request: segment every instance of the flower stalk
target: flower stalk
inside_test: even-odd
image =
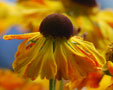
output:
[[[52,79],[50,79],[49,82],[49,90],[55,90],[56,84],[56,80]]]
[[[59,90],[63,90],[63,83],[64,79],[61,79],[59,87]]]

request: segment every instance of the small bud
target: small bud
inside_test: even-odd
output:
[[[85,32],[80,36],[85,40],[88,34],[89,33]]]
[[[59,14],[53,14],[48,16],[42,21],[42,22],[39,29],[42,34],[46,37],[47,36],[52,36],[53,38],[60,37],[62,37],[60,38],[64,37],[68,39],[73,35],[73,26],[71,22],[66,16]]]
[[[73,36],[76,35],[77,35],[81,32],[81,28],[76,29],[75,27],[73,31]]]
[[[111,43],[108,48],[106,52],[106,60],[108,61],[112,61],[113,63],[113,43]]]

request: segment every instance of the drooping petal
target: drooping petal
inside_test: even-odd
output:
[[[78,60],[77,62],[78,57],[80,61],[81,60],[81,56],[77,57],[78,56],[74,57],[75,54],[72,49],[67,46],[66,45],[64,52],[65,55],[68,60],[68,72],[70,76],[70,77],[73,81],[73,77],[77,79],[78,77],[79,79],[85,76],[86,75],[86,71],[85,74],[82,68],[81,70]],[[66,49],[67,49],[67,50],[66,51]]]
[[[102,69],[103,64],[104,66],[105,61],[103,57],[97,52],[92,44],[87,42],[88,41],[84,41],[78,37],[77,39],[77,37],[73,37],[72,40],[70,40],[64,44],[63,45],[62,49],[66,58],[67,58],[68,68],[68,72],[72,79],[72,80],[75,79],[83,77],[86,77],[87,73],[90,72],[94,72],[96,70]]]
[[[18,39],[28,39],[38,34],[39,36],[39,33],[37,32],[35,33],[30,33],[18,35],[4,35],[3,39],[7,40]]]
[[[86,76],[87,72],[93,70],[94,69],[93,66],[94,68],[93,63],[90,62],[90,59],[88,62],[86,57],[84,56],[86,55],[77,54],[76,51],[75,51],[66,44],[63,45],[64,49],[63,48],[64,52],[64,53],[68,61],[68,72],[71,78],[77,78],[75,79],[80,78]],[[89,67],[85,67],[85,65],[87,66]],[[92,68],[89,68],[90,67]]]
[[[43,77],[50,78],[55,78],[57,68],[56,65],[55,60],[53,54],[53,45],[52,41],[46,41],[45,45],[44,46],[43,48],[42,46],[42,50],[41,48],[39,54],[38,52],[35,58],[33,58],[29,65],[28,65],[26,70],[25,73],[26,76],[31,78],[34,79],[40,74],[41,78],[45,78]],[[50,52],[47,52],[48,51]]]
[[[85,41],[81,40],[83,39],[72,38],[73,41],[78,44],[77,47],[75,43],[75,47],[79,48],[82,53],[83,53],[87,56],[94,61],[97,66],[103,66],[106,62],[104,58],[103,59],[102,55],[100,55],[98,51],[97,51],[92,43]],[[81,47],[79,47],[79,46],[80,46]]]
[[[58,42],[58,39],[55,43],[55,52],[54,53],[55,59],[57,66],[57,72],[56,79],[57,77],[60,81],[61,80],[63,76],[64,79],[68,79],[69,78],[68,71],[68,61],[64,53],[62,42],[60,39]]]
[[[15,56],[15,60],[13,64],[13,67],[15,71],[22,74],[23,76],[24,72],[24,71],[26,67],[29,63],[30,62],[34,59],[32,58],[36,58],[38,53],[39,53],[40,48],[42,47],[45,41],[45,38],[42,38],[38,40],[34,43],[34,45],[29,48],[27,47],[29,44],[27,46],[28,41],[25,41],[21,44],[20,45],[18,48],[18,50]],[[37,53],[36,55],[34,54]]]

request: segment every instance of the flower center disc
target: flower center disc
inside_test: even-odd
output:
[[[42,34],[46,37],[47,36],[52,36],[53,38],[62,37],[60,38],[64,37],[68,39],[73,35],[73,26],[71,22],[66,16],[59,14],[52,14],[48,16],[42,21],[42,22],[39,29]]]

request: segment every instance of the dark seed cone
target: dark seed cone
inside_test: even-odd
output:
[[[92,7],[97,6],[97,4],[96,0],[73,0],[71,1],[85,6]]]
[[[46,37],[47,36],[52,36],[53,38],[62,37],[60,38],[64,37],[68,39],[73,35],[73,26],[71,22],[66,16],[59,14],[54,14],[47,16],[42,22],[39,29],[42,34]]]

